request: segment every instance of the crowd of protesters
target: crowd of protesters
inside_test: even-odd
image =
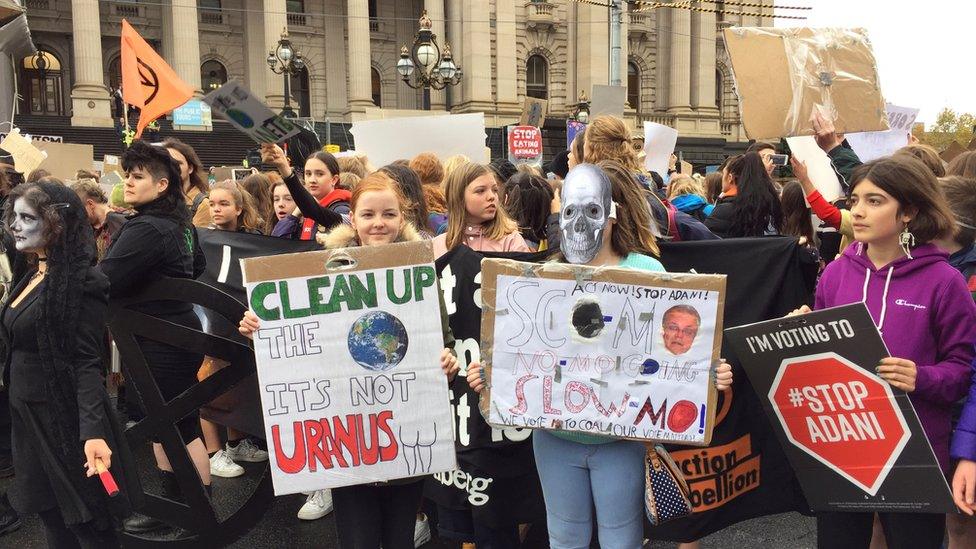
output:
[[[647,172],[622,119],[600,115],[543,169],[498,160],[489,164],[425,153],[375,168],[366,156],[337,157],[319,150],[294,166],[280,146],[268,143],[261,147],[263,167],[240,181],[209,182],[195,150],[172,137],[157,145],[135,140],[122,157],[125,181],[109,194],[89,172],[65,182],[43,173],[0,172],[5,254],[0,259],[3,306],[0,319],[6,358],[0,395],[0,475],[14,477],[9,495],[0,500],[0,535],[19,526],[18,514],[40,514],[50,547],[116,547],[118,528],[140,535],[172,527],[130,508],[112,508],[92,477],[107,466],[125,488],[137,474],[122,429],[123,413],[136,414],[137,402],[121,393],[114,406],[106,390],[106,305],[112,300],[126,299],[161,277],[194,279],[206,269],[197,231],[230,231],[317,242],[327,249],[429,240],[437,258],[462,245],[481,252],[553,252],[554,260],[662,272],[658,242],[746,238],[794,238],[819,273],[816,290],[796,313],[864,301],[892,356],[877,365],[878,376],[909,395],[961,513],[818,513],[817,532],[820,547],[941,547],[947,534],[950,548],[976,547],[976,385],[972,384],[976,325],[976,152],[963,153],[946,166],[933,148],[917,143],[865,164],[825,118],[814,119],[815,139],[831,161],[844,197],[830,203],[810,180],[806,164],[795,159],[782,169],[772,163],[777,146],[758,142],[706,175]],[[531,438],[545,504],[548,544],[555,548],[588,547],[595,533],[602,547],[631,548],[643,546],[644,443],[540,429]],[[333,512],[341,548],[404,549],[430,540],[422,480],[409,480],[309,492],[296,518],[314,521]],[[242,464],[269,460],[263,433],[246,433],[190,413],[176,424],[208,496],[212,477],[235,478],[246,474]],[[163,400],[173,399],[222,367],[215,358],[140,336],[138,342]],[[602,243],[587,253],[559,233],[564,200],[577,192],[580,179],[606,190],[613,204]],[[443,528],[441,538],[486,549],[518,547],[525,529],[482,524],[468,516],[467,532]],[[451,380],[461,371],[474,391],[485,388],[480,363],[458,364],[442,303],[444,351],[435,359]],[[139,304],[137,312],[200,330],[192,303],[161,301]],[[159,439],[153,439],[152,456],[164,497],[178,501],[186,498]],[[892,304],[897,298],[929,311],[925,325]],[[732,384],[731,367],[723,361],[714,370],[715,385],[722,391]],[[240,321],[240,332],[250,338],[259,323],[250,311]]]

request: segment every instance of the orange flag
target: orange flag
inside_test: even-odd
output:
[[[152,48],[125,19],[123,19],[121,38],[121,68],[123,101],[141,109],[135,137],[140,137],[143,130],[149,123],[187,102],[193,95],[192,88],[179,78],[171,67]]]

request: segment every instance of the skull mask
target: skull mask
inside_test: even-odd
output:
[[[592,261],[602,247],[604,231],[610,217],[613,217],[613,206],[611,192],[611,183],[603,171],[593,164],[580,164],[570,171],[563,184],[561,197],[562,207],[560,213],[561,251],[569,263],[584,264]]]

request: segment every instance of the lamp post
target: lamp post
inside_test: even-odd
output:
[[[590,115],[590,102],[586,96],[585,91],[581,90],[578,99],[579,102],[574,106],[573,118],[577,121],[583,123],[587,123]]]
[[[305,68],[305,61],[301,53],[294,48],[288,37],[287,28],[285,28],[274,50],[269,52],[267,63],[274,74],[282,74],[284,79],[284,103],[281,115],[287,118],[295,118],[296,114],[290,104],[290,77],[299,74]]]
[[[411,49],[402,46],[396,69],[406,84],[414,89],[423,89],[423,110],[430,110],[430,88],[440,90],[460,83],[462,76],[462,70],[454,62],[449,46],[445,44],[443,53],[436,42],[436,35],[431,31],[432,23],[425,9],[419,21],[420,27],[416,35]]]

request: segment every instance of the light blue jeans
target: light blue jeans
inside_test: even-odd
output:
[[[536,463],[545,500],[551,549],[588,549],[593,531],[592,517],[595,504],[599,542],[602,549],[636,549],[641,547],[643,539],[644,458],[646,450],[642,443],[631,441],[615,441],[604,444],[584,444],[561,439],[546,431],[535,430],[532,437]]]

